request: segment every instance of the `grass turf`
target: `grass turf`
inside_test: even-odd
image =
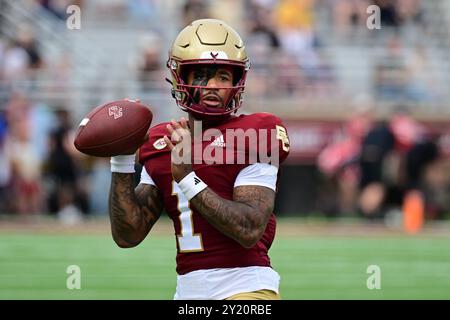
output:
[[[371,237],[319,236],[283,237],[278,235],[270,252],[273,266],[281,275],[281,294],[283,299],[450,299],[450,238],[436,238],[396,236]],[[175,265],[175,244],[172,237],[160,235],[150,236],[137,248],[123,250],[114,245],[109,235],[40,235],[2,234],[0,238],[0,299],[172,299],[176,282]],[[81,269],[81,290],[67,290],[66,285],[67,275],[66,270],[69,265],[78,265]],[[366,272],[368,265],[378,265],[381,269],[381,290],[369,290],[365,284],[369,276]]]

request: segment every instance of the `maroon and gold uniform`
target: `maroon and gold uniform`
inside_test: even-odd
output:
[[[247,74],[251,65],[242,39],[234,29],[222,21],[214,19],[199,19],[182,29],[171,46],[167,63],[171,76],[171,93],[177,105],[188,114],[189,125],[185,119],[158,124],[150,129],[149,140],[139,149],[139,159],[143,166],[140,185],[134,195],[129,192],[133,186],[131,174],[134,170],[135,155],[118,155],[111,158],[112,183],[110,216],[114,240],[120,247],[131,247],[142,241],[159,217],[162,205],[173,222],[177,249],[177,286],[174,299],[278,299],[280,275],[271,267],[268,252],[275,236],[276,218],[272,211],[279,174],[279,164],[283,162],[289,153],[289,141],[286,129],[278,118],[268,113],[234,116],[242,104]]]
[[[139,157],[140,161],[156,186],[161,192],[165,210],[173,222],[177,243],[177,273],[181,275],[197,270],[221,268],[231,268],[253,266],[271,267],[268,252],[275,235],[276,223],[276,216],[272,213],[263,236],[257,244],[249,249],[242,247],[239,243],[218,231],[192,207],[173,179],[171,171],[171,152],[164,142],[163,137],[169,134],[165,122],[150,128],[150,140],[141,147]],[[249,154],[260,149],[267,142],[266,154],[278,154],[278,158],[271,162],[282,163],[289,153],[289,143],[286,130],[280,119],[270,113],[256,113],[251,115],[243,115],[232,117],[213,128],[219,130],[222,135],[203,142],[201,148],[203,158],[201,162],[193,161],[193,169],[198,177],[202,179],[214,192],[224,199],[232,200],[236,179],[240,171],[252,164]],[[243,146],[233,143],[232,155],[236,156],[241,152],[246,153],[245,161],[241,163],[212,163],[208,157],[209,152],[204,152],[206,148],[225,149],[230,143],[227,139],[227,132],[238,130],[245,132],[249,130],[259,133],[266,130],[267,136],[257,135],[258,139],[256,145],[248,141]],[[198,157],[193,147],[193,157]],[[271,140],[271,134],[277,135]],[[256,161],[262,161],[259,156]],[[227,153],[223,150],[224,158]],[[271,145],[274,141],[278,144]]]

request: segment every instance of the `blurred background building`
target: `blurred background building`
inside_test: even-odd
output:
[[[450,153],[450,2],[445,0],[229,0],[89,0],[0,0],[0,214],[27,216],[34,213],[50,213],[69,223],[78,221],[87,215],[103,215],[107,213],[107,196],[109,185],[109,159],[87,158],[73,148],[73,133],[83,115],[98,104],[126,97],[139,98],[154,110],[156,123],[181,115],[170,94],[165,65],[168,49],[177,32],[192,20],[208,17],[223,19],[239,31],[246,42],[253,67],[248,78],[243,112],[274,112],[286,122],[291,142],[291,156],[283,168],[277,210],[280,215],[375,216],[403,208],[405,191],[419,188],[426,197],[428,219],[445,218],[449,209],[450,167],[447,160]],[[381,12],[381,29],[367,29],[367,6],[377,4]],[[67,19],[74,13],[65,11],[71,3],[81,7],[81,30],[67,28]],[[413,165],[411,158],[424,160]],[[432,147],[419,149],[428,142]],[[375,156],[371,152],[377,148],[379,153]],[[397,121],[399,112],[405,117]]]

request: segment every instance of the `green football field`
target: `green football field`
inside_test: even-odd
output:
[[[436,236],[430,233],[412,236],[397,234],[382,233],[334,234],[332,227],[318,232],[295,232],[295,226],[291,226],[291,232],[286,234],[279,231],[270,252],[273,267],[281,274],[281,294],[283,299],[450,299],[450,235]],[[14,231],[0,233],[0,299],[172,299],[175,287],[175,244],[172,236],[161,234],[149,235],[141,245],[132,249],[121,249],[116,246],[108,233],[92,235],[86,234],[52,234]],[[69,290],[66,286],[68,275],[66,271],[69,265],[78,265],[81,271],[81,290]],[[367,280],[371,275],[366,272],[369,265],[379,266],[381,273],[380,279],[381,289],[367,289]]]

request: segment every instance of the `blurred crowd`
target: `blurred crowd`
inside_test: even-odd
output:
[[[386,101],[393,100],[415,102],[430,102],[439,99],[439,93],[433,91],[433,83],[424,71],[431,68],[431,58],[426,48],[420,42],[421,32],[410,31],[426,29],[421,0],[348,0],[343,1],[319,0],[268,0],[222,1],[186,0],[181,7],[181,16],[179,28],[196,19],[206,17],[215,17],[227,21],[243,33],[254,70],[249,75],[248,95],[261,98],[272,97],[307,99],[327,98],[331,95],[340,98],[352,97],[353,92],[348,92],[340,81],[335,59],[330,51],[330,41],[365,47],[376,46],[370,56],[375,61],[371,64],[369,72],[373,74],[371,93],[378,99]],[[155,88],[155,77],[159,77],[160,66],[164,64],[165,53],[158,44],[157,35],[151,35],[154,41],[143,47],[139,71],[139,78],[143,88]],[[374,3],[380,7],[382,32],[370,32],[366,24],[369,14],[366,7]],[[412,44],[403,40],[406,30],[410,30],[409,34],[414,34]],[[352,61],[347,61],[349,71],[360,72],[351,65]]]
[[[416,121],[405,106],[397,106],[388,117],[380,119],[376,117],[371,100],[359,101],[353,116],[343,125],[341,134],[336,141],[332,141],[322,150],[317,159],[317,166],[328,182],[334,186],[334,193],[327,189],[327,194],[322,194],[320,209],[328,215],[337,216],[354,215],[376,220],[381,219],[389,220],[396,216],[400,222],[403,215],[409,211],[417,211],[422,219],[432,220],[445,218],[450,210],[450,161],[443,148],[441,135],[431,127]]]
[[[366,27],[368,5],[375,4],[380,7],[384,38],[379,41],[373,66],[370,93],[375,101],[400,102],[427,102],[436,100],[440,94],[434,91],[435,84],[427,75],[432,59],[426,47],[419,42],[412,46],[404,40],[402,30],[408,28],[427,28],[420,0],[226,0],[185,0],[177,7],[178,13],[171,22],[177,30],[195,19],[207,17],[214,17],[225,20],[242,32],[252,64],[246,95],[263,98],[287,98],[294,102],[306,97],[332,100],[340,96],[354,96],[357,92],[344,92],[336,63],[329,50],[332,40],[357,46],[363,37],[370,37]],[[4,35],[0,26],[0,213],[29,215],[34,213],[51,212],[67,222],[77,221],[87,214],[105,214],[107,210],[106,191],[109,187],[109,165],[107,159],[86,158],[74,149],[72,140],[76,124],[70,104],[60,98],[50,102],[33,99],[29,93],[34,91],[33,82],[45,73],[53,85],[50,90],[57,93],[64,84],[68,83],[73,67],[70,54],[63,53],[59,59],[48,59],[40,46],[32,25],[19,24],[14,37]],[[435,194],[433,210],[427,210],[436,218],[444,209],[446,183],[443,166],[434,138],[423,134],[412,118],[403,114],[401,119],[397,113],[383,123],[375,121],[377,110],[372,108],[357,111],[345,126],[343,139],[328,146],[319,157],[317,162],[324,175],[336,184],[338,199],[333,209],[336,213],[358,212],[367,217],[377,217],[391,204],[401,205],[407,190],[420,190],[428,199]],[[133,73],[143,95],[157,93],[169,96],[168,88],[164,81],[167,54],[157,28],[143,35],[137,59],[133,61]],[[162,2],[156,0],[96,1],[101,11],[123,14],[123,8],[134,21],[149,21],[156,17]],[[67,18],[66,8],[70,4],[79,5],[82,9],[87,6],[87,1],[55,0],[35,0],[40,8],[61,21]],[[398,124],[402,128],[414,128],[407,144],[401,144],[402,134],[396,131]],[[386,199],[391,194],[397,194],[396,199]]]
[[[369,72],[372,76],[370,92],[378,100],[389,102],[393,100],[415,103],[438,101],[443,98],[435,79],[426,72],[438,68],[433,62],[433,58],[420,38],[427,26],[423,11],[422,0],[254,0],[237,1],[199,0],[185,0],[172,6],[180,13],[167,16],[180,17],[173,29],[178,29],[196,19],[206,17],[220,18],[236,27],[244,36],[254,70],[249,76],[248,95],[254,97],[273,97],[327,99],[330,95],[336,98],[346,99],[354,94],[342,82],[342,71],[338,71],[337,61],[330,49],[337,50],[330,42],[369,47],[375,44],[370,57],[371,63]],[[160,24],[148,28],[148,34],[142,36],[139,55],[133,63],[142,92],[163,91],[164,84],[164,69],[167,52],[161,35]],[[41,68],[42,60],[37,51],[32,32],[24,30],[14,39],[0,42],[0,53],[3,66],[3,80],[26,78],[25,70]],[[156,0],[108,1],[97,1],[90,3],[89,9],[122,19],[125,13],[134,21],[147,21],[146,27],[163,10],[161,2]],[[64,20],[68,16],[65,10],[69,4],[77,4],[83,11],[87,4],[82,0],[35,0],[43,9],[58,19]],[[366,25],[368,16],[367,7],[372,4],[379,5],[383,32],[370,32]],[[358,73],[358,69],[352,70],[351,61],[347,61],[349,72]],[[407,37],[406,29],[412,35],[413,41]]]
[[[84,214],[88,213],[94,201],[93,195],[88,196],[88,186],[95,183],[94,178],[89,178],[94,173],[92,161],[82,155],[73,146],[73,124],[70,113],[64,106],[50,110],[46,105],[33,103],[27,99],[26,95],[14,91],[0,114],[0,214],[16,214],[24,218],[33,214],[50,213],[57,215],[62,221],[70,223],[80,221]],[[98,210],[106,213],[106,203]],[[85,176],[87,172],[91,172],[89,176]]]

